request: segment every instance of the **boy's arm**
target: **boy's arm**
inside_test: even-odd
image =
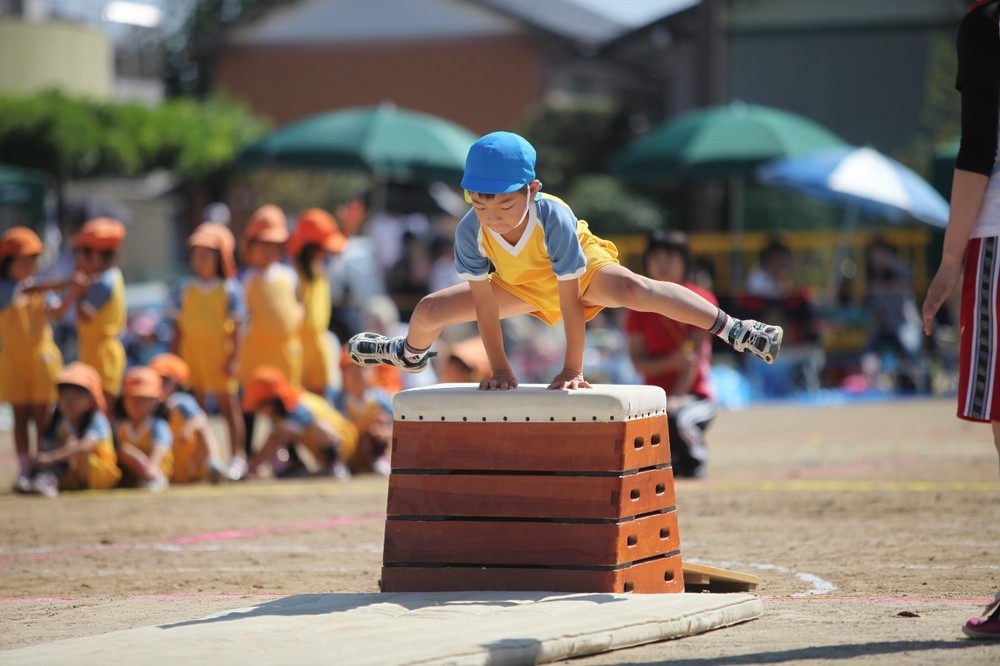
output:
[[[583,376],[583,361],[585,341],[585,329],[584,306],[581,298],[579,278],[558,281],[558,291],[566,341],[566,351],[563,369],[549,385],[548,389],[565,389],[592,388]]]
[[[475,306],[477,324],[492,370],[492,376],[483,380],[480,384],[480,390],[505,390],[517,388],[518,383],[505,352],[500,323],[499,308],[493,295],[490,280],[474,280],[469,283]]]

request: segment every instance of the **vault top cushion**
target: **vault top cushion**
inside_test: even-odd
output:
[[[659,387],[640,385],[596,385],[591,389],[565,390],[549,390],[542,384],[522,385],[512,391],[479,391],[477,384],[440,384],[402,391],[393,398],[394,420],[433,422],[450,421],[467,422],[592,422],[626,421],[666,414],[666,393]]]

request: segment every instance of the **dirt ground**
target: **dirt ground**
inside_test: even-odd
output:
[[[825,664],[851,659],[864,664],[1000,664],[1000,642],[968,641],[959,631],[965,619],[978,613],[1000,586],[1000,475],[988,427],[955,420],[952,399],[916,399],[847,406],[766,405],[720,414],[710,433],[711,463],[708,479],[676,483],[682,558],[759,575],[764,614],[760,619],[707,634],[578,659],[574,664]],[[0,493],[0,650],[139,626],[169,623],[251,605],[287,595],[378,591],[387,481],[368,475],[345,483],[323,480],[258,480],[223,486],[174,487],[159,496],[137,491],[67,494],[55,500]],[[15,478],[9,434],[0,434],[0,476],[5,486]]]

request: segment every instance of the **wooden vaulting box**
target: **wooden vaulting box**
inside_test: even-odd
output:
[[[392,464],[389,486],[381,587],[383,591],[536,590],[573,592],[644,593],[682,592],[684,588],[664,394],[658,387],[599,385],[590,390],[550,391],[539,385],[522,386],[512,392],[481,392],[472,384],[446,384],[400,392],[395,398]]]

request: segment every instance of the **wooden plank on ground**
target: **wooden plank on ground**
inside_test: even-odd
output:
[[[751,574],[742,573],[711,566],[683,561],[682,567],[685,586],[685,590],[689,592],[698,591],[720,592],[749,591],[756,589],[759,584],[759,577]]]

